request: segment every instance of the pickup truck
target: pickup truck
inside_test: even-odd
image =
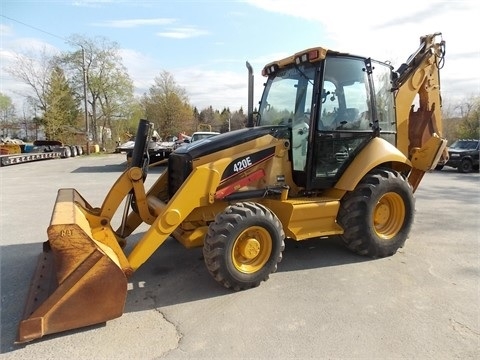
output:
[[[456,168],[458,172],[463,173],[467,173],[479,170],[480,140],[476,139],[459,139],[453,143],[448,149],[449,157],[448,161],[443,165]]]

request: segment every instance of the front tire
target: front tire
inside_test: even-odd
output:
[[[215,221],[210,224],[204,243],[203,251],[206,267],[215,280],[223,286],[237,291],[257,287],[262,281],[266,281],[271,273],[277,271],[277,264],[281,261],[284,248],[284,240],[285,236],[281,222],[274,213],[262,205],[251,202],[244,202],[228,206],[225,211],[217,215]]]
[[[358,254],[379,258],[393,255],[398,249],[403,246],[407,238],[414,220],[414,200],[412,188],[405,177],[393,170],[383,168],[371,170],[360,182],[355,190],[347,194],[342,201],[338,220],[344,231],[342,238],[347,247]]]

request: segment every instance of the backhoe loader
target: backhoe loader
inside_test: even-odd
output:
[[[145,184],[148,168],[148,140],[153,127],[148,119],[139,121],[131,163],[112,186],[100,207],[91,206],[75,189],[59,189],[43,247],[19,328],[17,342],[24,343],[45,335],[105,322],[122,315],[126,299],[128,278],[169,238],[173,237],[187,248],[202,246],[206,269],[221,286],[237,291],[256,287],[278,268],[286,239],[291,241],[338,236],[353,252],[374,258],[391,256],[403,245],[409,234],[414,218],[414,194],[424,175],[446,156],[446,140],[442,138],[441,107],[439,72],[444,63],[445,43],[440,32],[421,37],[418,49],[396,70],[388,63],[320,47],[310,48],[266,65],[261,72],[267,78],[257,109],[253,108],[253,70],[248,61],[248,120],[245,128],[225,133],[178,148],[165,161],[165,169],[146,191]],[[127,254],[125,245],[128,237],[144,222],[149,226]],[[120,225],[114,229],[112,219],[119,209]]]

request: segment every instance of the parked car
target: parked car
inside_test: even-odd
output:
[[[194,132],[191,137],[190,142],[192,142],[204,139],[220,134],[219,132],[214,132],[200,131],[198,132]]]
[[[135,143],[135,137],[132,137],[127,141],[118,145],[115,150],[116,153],[119,153],[132,151]]]
[[[174,149],[175,144],[177,140],[177,136],[169,136],[163,141],[153,141],[155,140],[150,141],[148,149],[149,164],[153,164],[158,162],[167,158]],[[130,150],[126,151],[127,164],[130,164],[133,153],[133,145]]]
[[[175,149],[182,147],[184,147],[191,143],[196,142],[200,140],[206,139],[216,135],[220,134],[219,132],[203,131],[193,132],[192,136],[188,136],[184,137],[182,141],[177,142]]]
[[[456,168],[458,172],[463,173],[467,173],[479,170],[480,144],[480,140],[476,139],[461,139],[456,141],[448,148],[449,158],[447,162],[443,165],[451,167]]]

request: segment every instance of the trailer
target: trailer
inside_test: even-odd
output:
[[[0,166],[6,166],[23,163],[50,159],[72,157],[83,154],[83,150],[79,145],[73,146],[63,145],[60,141],[42,140],[35,140],[30,148],[29,144],[5,143],[1,144],[0,151]]]
[[[0,166],[6,166],[23,163],[41,160],[60,158],[62,153],[56,151],[54,152],[32,153],[25,153],[9,155],[0,155]]]

